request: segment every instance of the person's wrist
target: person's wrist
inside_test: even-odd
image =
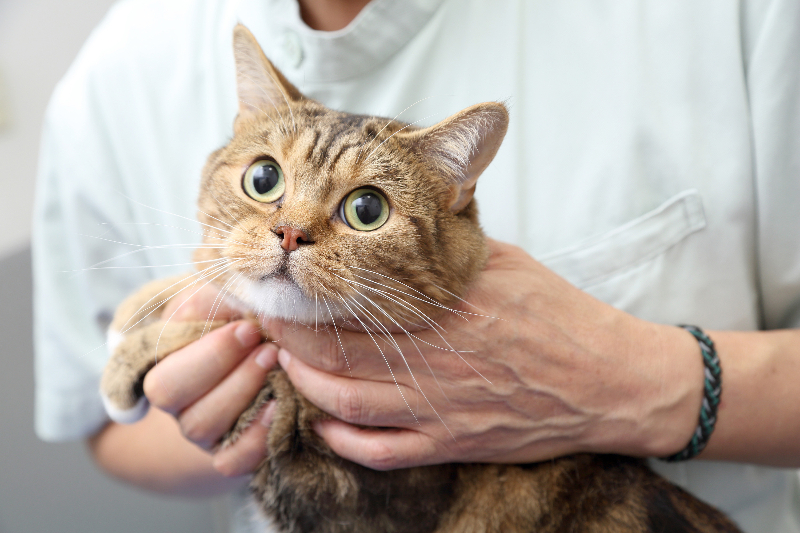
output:
[[[580,447],[584,451],[599,453],[615,453],[643,457],[662,457],[682,449],[690,439],[696,426],[703,392],[703,365],[697,343],[691,334],[677,327],[661,325],[641,320],[619,311],[604,328],[613,334],[598,346],[606,353],[615,353],[617,369],[608,383],[608,400],[598,402],[606,405],[602,414],[582,437]]]
[[[703,395],[704,373],[703,360],[696,340],[688,331],[676,326],[656,325],[652,355],[652,368],[660,374],[659,386],[652,391],[649,409],[643,413],[642,428],[642,456],[655,457],[663,457],[671,455],[683,449],[689,441],[697,426]]]

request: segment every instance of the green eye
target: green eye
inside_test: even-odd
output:
[[[374,189],[362,188],[349,193],[342,204],[342,217],[351,228],[361,231],[369,231],[374,230],[382,226],[388,218],[389,214],[389,208],[388,203],[383,195]]]
[[[243,179],[243,187],[248,196],[259,202],[270,203],[279,199],[283,194],[285,189],[285,185],[283,173],[279,165],[275,162],[271,160],[259,160],[252,164],[247,170]]]

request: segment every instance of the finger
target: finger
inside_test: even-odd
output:
[[[314,426],[315,431],[320,435],[337,455],[356,463],[375,470],[388,470],[433,464],[442,462],[438,448],[431,438],[418,431],[403,429],[394,429],[386,430],[370,428],[360,428],[338,420],[317,421]]]
[[[146,374],[144,382],[144,392],[151,404],[173,414],[181,411],[204,395],[226,377],[253,349],[261,340],[260,330],[257,325],[247,321],[241,321],[232,323],[213,331],[202,338],[175,352],[155,366]]]
[[[265,378],[277,361],[277,347],[270,342],[256,348],[220,383],[206,394],[181,412],[177,418],[184,436],[202,448],[209,450],[217,443],[224,433],[232,427],[242,412],[246,410],[263,386]]]
[[[286,349],[281,349],[278,356],[281,365],[298,391],[315,405],[327,413],[337,418],[353,424],[377,426],[406,427],[418,424],[418,420],[410,410],[405,399],[411,394],[406,387],[397,385],[393,382],[367,381],[337,376],[319,371],[294,357]]]
[[[259,416],[242,434],[233,444],[221,449],[214,454],[212,462],[213,467],[225,476],[234,477],[252,473],[267,455],[267,441],[270,425],[274,414],[276,402],[270,401]]]
[[[320,331],[276,320],[269,320],[264,326],[270,337],[308,364],[323,371],[344,376],[367,377],[386,370],[386,364],[381,354],[390,355],[396,352],[395,348],[380,336],[328,327],[327,329]]]

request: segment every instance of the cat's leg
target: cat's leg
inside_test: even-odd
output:
[[[111,355],[101,379],[100,392],[107,412],[111,419],[120,423],[134,423],[145,415],[149,406],[142,389],[144,377],[148,370],[173,352],[200,338],[205,333],[224,325],[226,321],[210,321],[172,322],[162,315],[164,308],[170,299],[184,290],[190,290],[194,276],[183,276],[151,282],[125,300],[118,308],[108,332],[108,345]]]
[[[196,277],[191,275],[182,275],[163,279],[155,280],[146,284],[125,299],[117,308],[107,331],[107,344],[109,352],[113,353],[118,345],[122,342],[127,335],[160,319],[165,307],[171,299],[182,292],[191,290]]]

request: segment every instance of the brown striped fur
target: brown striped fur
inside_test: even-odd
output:
[[[380,290],[369,292],[369,298],[384,310],[370,317],[354,303],[350,313],[338,300],[343,295],[370,306],[356,282],[378,288],[380,282],[411,295],[426,295],[412,301],[420,313],[436,318],[463,293],[483,268],[488,254],[472,194],[477,178],[495,155],[507,128],[508,116],[502,103],[474,105],[427,130],[380,118],[338,113],[302,96],[267,60],[250,32],[240,25],[234,35],[240,105],[233,140],[210,156],[203,175],[199,218],[207,227],[205,243],[225,247],[201,248],[195,253],[198,262],[226,258],[232,263],[216,279],[245,310],[313,323],[307,310],[291,316],[281,302],[265,304],[250,293],[263,281],[278,278],[294,286],[286,298],[305,298],[317,315],[323,295],[334,309],[313,317],[317,321],[370,329],[426,326],[418,314]],[[226,437],[223,445],[232,442],[253,420],[266,401],[278,400],[267,444],[269,456],[254,474],[251,486],[256,500],[282,533],[392,533],[734,532],[739,530],[719,512],[653,473],[641,459],[616,456],[579,455],[526,465],[448,464],[377,473],[336,456],[311,429],[313,421],[327,416],[299,395],[280,368],[272,372],[258,398]],[[339,205],[347,193],[364,185],[383,191],[392,209],[385,226],[365,233],[348,228],[339,218]],[[270,204],[255,202],[242,191],[242,176],[251,163],[268,155],[282,167],[287,185],[282,199]],[[158,290],[163,300],[176,291],[161,283],[119,309],[117,332]],[[281,248],[276,228],[284,226],[301,229],[307,239],[290,253]],[[119,362],[116,353],[109,366],[107,396],[120,387],[114,373],[131,359]],[[154,326],[151,322],[127,335],[124,344],[152,345],[130,338]],[[148,367],[126,377],[128,390],[139,384]]]

